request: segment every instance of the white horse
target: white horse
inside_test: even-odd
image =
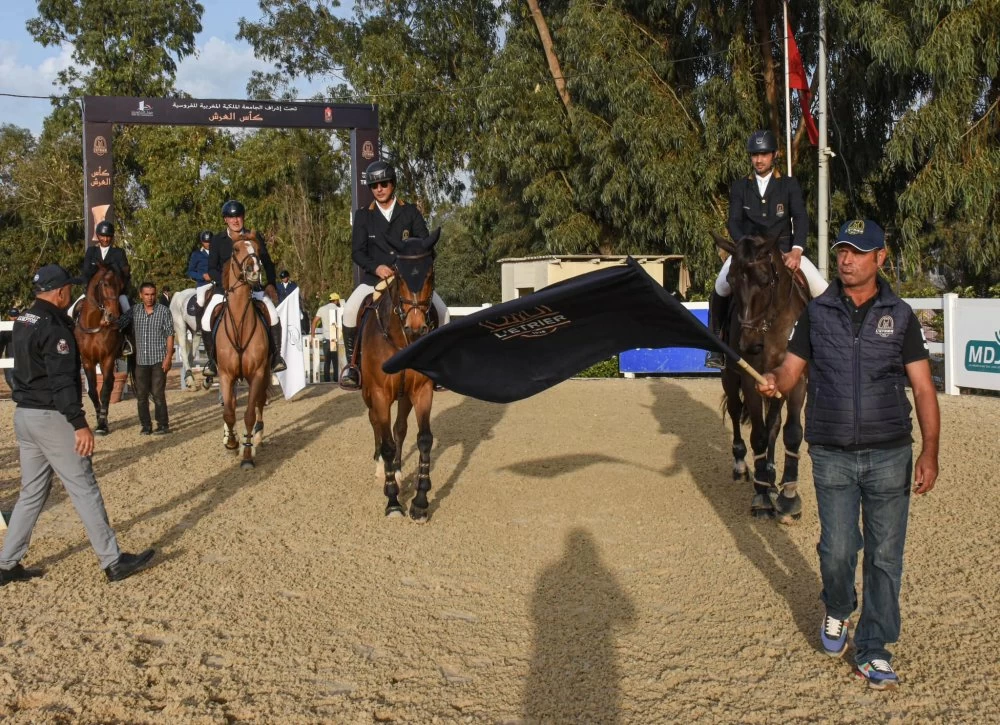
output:
[[[188,303],[194,296],[197,288],[190,288],[176,292],[170,302],[170,310],[174,325],[175,339],[180,347],[183,380],[186,386],[192,387],[196,384],[192,370],[195,365],[195,354],[198,347],[197,340],[201,335],[200,327],[194,317],[187,312]],[[203,383],[206,389],[211,386],[211,379],[206,379]],[[191,336],[189,341],[189,331]]]

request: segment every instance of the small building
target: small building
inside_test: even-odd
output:
[[[589,272],[625,264],[627,255],[543,255],[527,257],[501,259],[501,286],[502,302],[528,295],[552,284]],[[684,297],[690,285],[690,276],[682,255],[660,255],[656,256],[635,256],[636,261],[652,278],[665,287],[669,284]]]

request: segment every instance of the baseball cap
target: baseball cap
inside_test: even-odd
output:
[[[851,220],[842,225],[838,234],[837,239],[833,247],[843,244],[847,244],[862,252],[869,252],[884,248],[884,231],[872,220]]]
[[[341,299],[339,294],[335,292],[329,295],[329,299],[331,302],[338,301]]]
[[[7,316],[10,317],[15,317],[20,315],[20,311],[16,308],[12,307],[13,308],[8,309]]]
[[[32,278],[34,292],[45,292],[57,289],[67,285],[78,285],[83,283],[83,277],[71,277],[68,271],[58,264],[52,264],[44,266],[38,270]]]

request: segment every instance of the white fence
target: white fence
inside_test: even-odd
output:
[[[905,299],[915,311],[925,310],[942,311],[944,320],[944,342],[928,342],[931,355],[943,355],[945,364],[944,392],[950,395],[958,395],[961,387],[995,390],[1000,390],[1000,299],[965,299],[953,294],[946,294],[941,297],[929,298],[911,298]],[[304,335],[306,377],[308,382],[318,382],[322,379],[323,361],[322,343],[319,336]],[[449,312],[453,320],[479,311],[491,305],[485,304],[479,307],[450,307]],[[343,346],[339,344],[341,337],[338,329],[333,345],[338,354],[338,370],[343,366]],[[13,368],[13,358],[0,358],[0,368],[6,369]],[[0,321],[0,331],[12,330],[13,321]]]

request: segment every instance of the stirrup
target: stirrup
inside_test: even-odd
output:
[[[352,365],[347,365],[341,372],[339,381],[339,385],[342,389],[352,391],[360,389],[360,378],[358,369]]]
[[[134,355],[134,349],[130,340],[126,338],[123,343],[122,352],[122,357],[126,358]]]
[[[276,355],[272,362],[271,368],[273,373],[283,372],[283,371],[287,370],[287,365],[280,354]]]
[[[202,375],[209,377],[214,377],[218,376],[218,371],[216,366],[215,361],[209,358],[206,362],[202,369]]]

